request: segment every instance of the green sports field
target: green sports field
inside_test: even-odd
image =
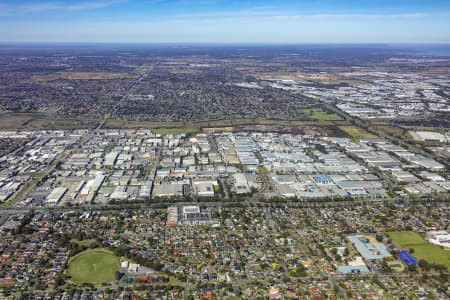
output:
[[[93,283],[91,284],[108,282],[114,279],[116,273],[119,269],[119,258],[114,255],[113,253],[106,250],[98,249],[84,251],[76,256],[69,262],[68,275],[71,276],[71,280],[76,283]]]
[[[412,255],[419,260],[419,259],[423,259],[430,263],[440,264],[444,265],[450,270],[450,251],[447,251],[424,240],[418,233],[410,231],[400,231],[398,232],[392,232],[388,233],[389,236],[394,244],[400,247],[404,250],[414,249],[414,253]]]

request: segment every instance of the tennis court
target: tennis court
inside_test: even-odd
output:
[[[407,251],[399,251],[397,254],[398,258],[400,258],[405,264],[409,266],[412,265],[417,265],[418,263],[416,259]]]

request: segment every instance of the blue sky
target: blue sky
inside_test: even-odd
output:
[[[450,0],[281,0],[276,1],[260,0],[102,0],[24,0],[20,1],[0,0],[0,42],[111,42],[162,43],[170,42],[187,43],[393,43],[450,43]]]

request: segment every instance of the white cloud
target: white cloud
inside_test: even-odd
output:
[[[98,9],[108,7],[120,3],[127,1],[125,0],[99,0],[97,1],[81,1],[68,3],[60,2],[48,2],[32,3],[12,4],[0,3],[0,15],[6,16],[7,15],[12,15],[32,13],[51,11],[76,11],[83,10]]]
[[[201,19],[205,21],[209,20],[214,21],[246,20],[247,19],[276,20],[309,21],[320,20],[324,21],[329,20],[341,20],[386,19],[414,19],[440,17],[450,17],[450,12],[424,12],[402,13],[388,13],[384,14],[378,13],[359,13],[319,14],[299,14],[286,11],[277,11],[272,8],[274,7],[258,7],[250,10],[238,11],[219,11],[195,14],[183,14],[171,16],[171,19],[182,20]]]
[[[75,3],[67,7],[68,10],[78,10],[95,9],[107,7],[116,4],[121,3],[126,1],[124,0],[112,0],[108,1],[91,1]]]

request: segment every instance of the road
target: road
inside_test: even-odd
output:
[[[75,143],[66,149],[56,157],[54,161],[49,165],[43,173],[33,179],[20,190],[16,194],[14,197],[16,197],[8,206],[14,206],[17,202],[22,200],[26,198],[28,193],[34,189],[42,180],[44,178],[52,173],[58,164],[60,162],[66,159],[72,152],[73,148],[80,148],[84,146],[87,141],[89,141],[92,136],[105,125],[109,117],[127,100],[131,93],[134,86],[140,82],[145,78],[147,74],[143,73],[131,84],[129,86],[122,97],[104,116],[102,120],[98,126],[94,129],[87,130],[81,137],[79,141]],[[157,161],[159,161],[159,155],[160,151],[158,154]]]
[[[106,123],[110,116],[113,116],[114,114],[121,105],[127,100],[131,93],[134,86],[142,81],[147,75],[147,73],[143,73],[132,83],[131,83],[120,100],[105,114],[101,122],[95,129],[96,131],[102,129],[103,127]]]
[[[56,212],[83,211],[99,210],[106,211],[114,211],[126,209],[134,210],[166,208],[170,206],[184,206],[196,204],[203,207],[216,208],[228,207],[229,208],[266,207],[290,209],[291,208],[307,208],[342,207],[350,207],[366,205],[382,205],[390,203],[407,205],[417,203],[428,203],[432,202],[441,203],[449,203],[450,199],[443,200],[439,199],[407,200],[399,198],[390,200],[380,199],[369,199],[357,201],[341,201],[319,202],[283,202],[272,203],[268,202],[254,202],[246,201],[238,203],[234,202],[157,202],[146,204],[109,205],[91,205],[87,204],[69,207],[26,207],[22,208],[13,207],[5,208],[0,211],[0,215],[7,214],[16,214],[27,213],[33,210],[37,212],[47,212],[51,211]]]

